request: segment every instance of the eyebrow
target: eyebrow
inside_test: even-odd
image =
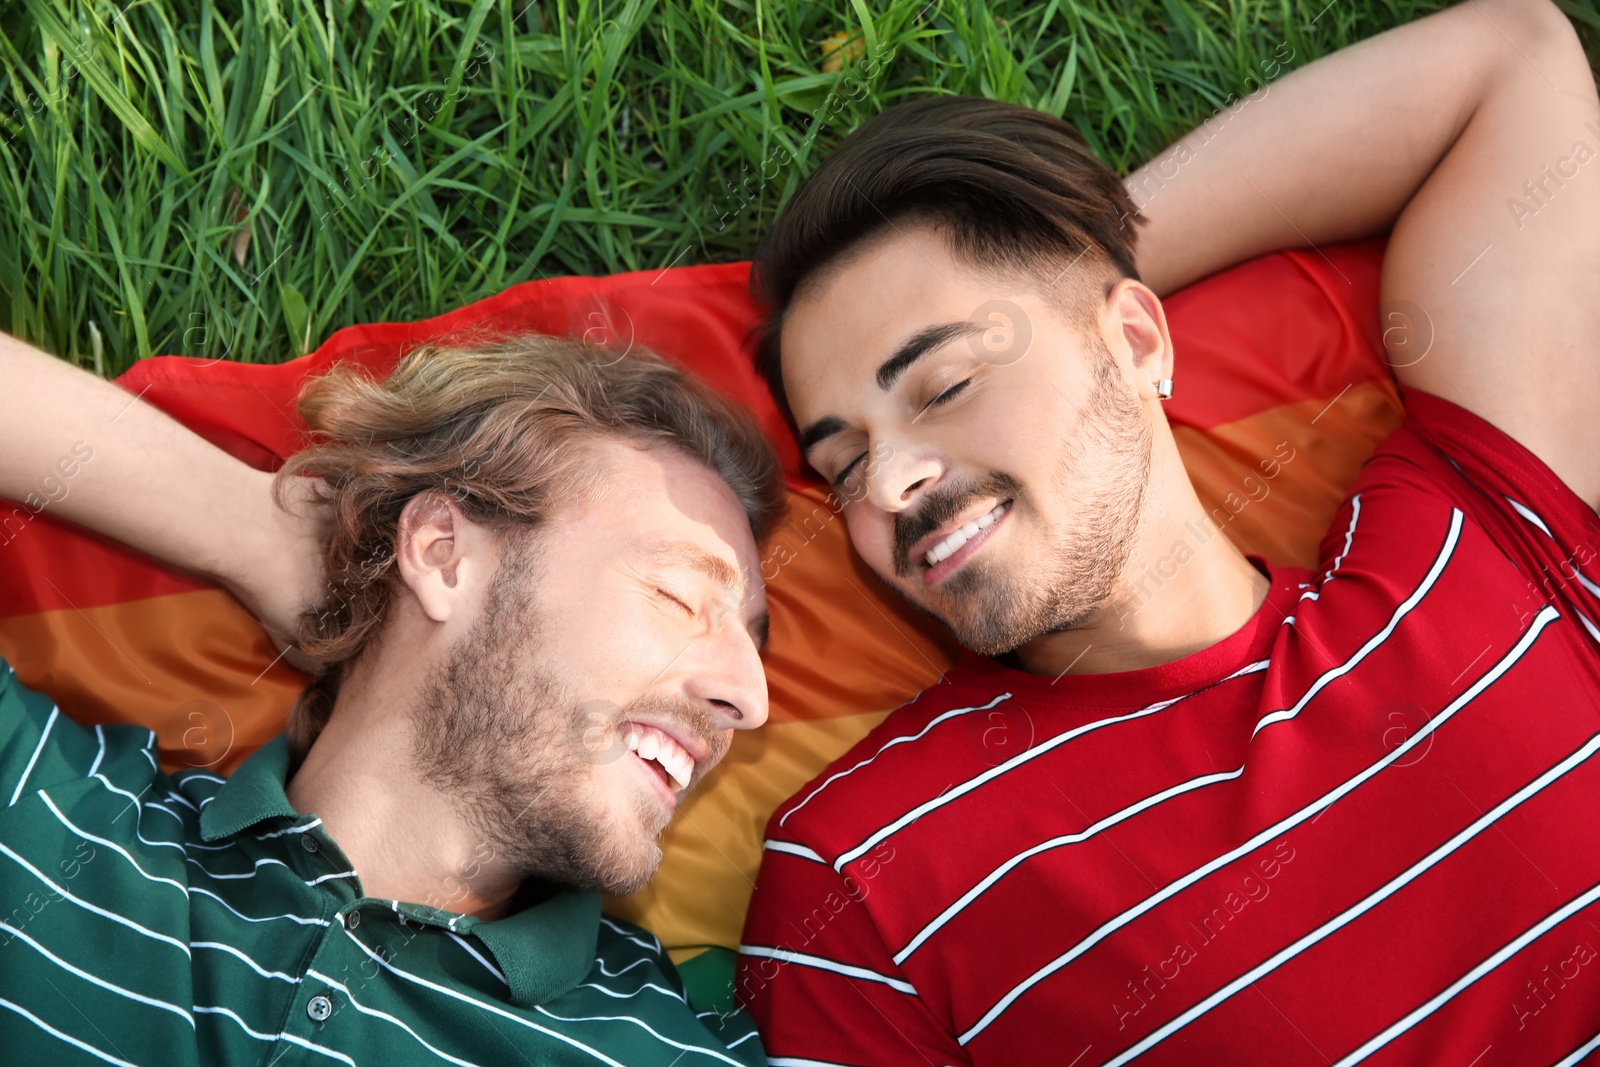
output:
[[[833,415],[829,415],[816,420],[799,435],[799,447],[802,454],[806,454],[821,441],[842,431],[846,428],[845,420]]]
[[[739,571],[724,560],[691,541],[675,540],[659,544],[651,553],[652,559],[658,563],[671,566],[686,566],[705,575],[721,586],[732,596],[742,592]]]
[[[669,566],[685,566],[706,576],[723,588],[728,595],[741,602],[746,591],[738,570],[726,561],[690,541],[678,540],[662,543],[651,554],[656,563]],[[766,647],[770,629],[770,615],[764,608],[750,623],[758,651]]]
[[[982,324],[969,321],[960,321],[926,328],[916,333],[899,347],[876,371],[876,380],[881,390],[887,392],[904,373],[910,367],[925,354],[958,338],[980,332],[988,328]]]
[[[894,353],[877,368],[875,379],[881,391],[888,392],[910,367],[928,353],[959,338],[979,333],[988,328],[983,323],[960,321],[924,328],[902,343]],[[847,425],[843,419],[834,415],[827,415],[813,422],[800,433],[798,443],[802,455],[808,454],[811,449],[823,440],[846,429]]]

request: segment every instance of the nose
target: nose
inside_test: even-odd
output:
[[[684,654],[681,665],[685,673],[685,694],[712,713],[718,729],[754,729],[763,725],[768,719],[768,695],[764,671],[755,641],[737,616],[730,614],[723,617],[694,641]]]
[[[867,478],[867,498],[873,506],[884,512],[896,513],[912,507],[920,495],[935,485],[942,475],[943,466],[937,458],[928,454],[917,455],[904,448],[892,449],[887,457],[878,460]]]

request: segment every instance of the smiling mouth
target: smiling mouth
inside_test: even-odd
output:
[[[961,568],[992,534],[1005,519],[1014,505],[1014,501],[1008,498],[1002,501],[989,511],[957,527],[926,551],[919,563],[924,584],[929,587],[936,586]]]
[[[647,724],[630,721],[624,724],[621,734],[623,744],[660,783],[673,799],[687,790],[695,769],[695,760],[679,743],[663,730]]]
[[[924,556],[924,567],[933,568],[958,553],[965,545],[978,538],[979,534],[1004,517],[1013,502],[1009,500],[1003,500],[989,511],[957,528],[930,549]]]

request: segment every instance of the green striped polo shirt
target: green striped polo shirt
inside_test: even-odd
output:
[[[0,1060],[16,1064],[303,1065],[499,1064],[744,1065],[764,1063],[758,1037],[743,1014],[695,1013],[660,942],[643,929],[601,916],[597,894],[565,889],[495,922],[413,903],[367,897],[349,862],[315,816],[294,812],[284,793],[289,751],[282,736],[253,754],[228,780],[202,771],[160,772],[150,731],[126,726],[83,728],[20,683],[0,659],[0,942]]]

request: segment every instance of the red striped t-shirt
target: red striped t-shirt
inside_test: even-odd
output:
[[[1210,649],[1160,667],[1111,675],[1035,677],[971,654],[775,813],[745,934],[737,992],[753,1011],[774,1064],[1262,1064],[1445,1063],[1469,1066],[1577,1063],[1600,1045],[1600,556],[1600,519],[1537,459],[1488,423],[1442,399],[1410,389],[1406,422],[1370,459],[1323,541],[1316,571],[1266,567],[1273,588],[1248,625]]]

